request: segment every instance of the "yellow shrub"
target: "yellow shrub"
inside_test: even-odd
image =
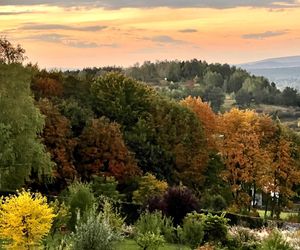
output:
[[[5,239],[8,243],[8,249],[30,249],[36,247],[41,243],[41,239],[49,233],[55,215],[53,210],[54,209],[48,206],[46,198],[39,193],[33,193],[23,190],[17,192],[17,195],[13,195],[1,199],[0,212],[0,238]]]
[[[162,196],[165,192],[167,190],[168,186],[167,182],[163,181],[157,180],[155,176],[149,173],[145,174],[147,175],[142,176],[139,182],[139,188],[135,191],[133,193],[133,201],[137,203],[143,204],[145,202],[150,198],[157,196]]]

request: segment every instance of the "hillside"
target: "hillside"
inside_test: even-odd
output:
[[[285,88],[287,86],[295,88],[299,90],[300,88],[300,56],[292,56],[288,57],[274,58],[238,65],[238,66],[246,70],[255,75],[267,77],[271,82],[275,82],[277,86],[281,89]]]

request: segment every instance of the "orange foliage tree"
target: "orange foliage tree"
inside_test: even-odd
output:
[[[83,132],[79,138],[79,143],[76,149],[77,163],[78,164],[77,168],[83,180],[89,180],[92,175],[113,175],[119,182],[130,176],[139,175],[140,172],[133,155],[127,148],[124,142],[120,127],[117,123],[110,123],[107,118],[103,117],[99,119],[93,119],[89,125],[83,130]]]
[[[262,124],[261,119],[271,119],[263,116],[262,118],[254,111],[233,109],[229,112],[227,112],[219,117],[219,122],[220,126],[219,133],[219,148],[226,167],[221,176],[230,184],[235,203],[240,207],[246,206],[251,202],[251,197],[248,195],[251,189],[255,189],[258,181],[258,172],[263,166],[267,166],[269,162],[267,152],[262,144],[263,132],[260,125]]]
[[[299,162],[295,156],[299,154],[299,144],[295,143],[295,139],[287,133],[287,129],[283,128],[280,124],[273,121],[270,117],[263,115],[258,115],[255,111],[232,109],[231,111],[224,114],[219,117],[219,122],[220,126],[219,133],[219,146],[226,168],[222,174],[224,180],[228,181],[231,187],[235,202],[240,207],[245,207],[251,205],[250,200],[254,201],[256,190],[259,189],[271,198],[271,207],[272,215],[275,208],[278,218],[282,207],[293,194],[292,186],[300,182]],[[252,198],[248,195],[252,193]]]
[[[210,106],[207,102],[203,102],[200,97],[195,98],[190,96],[180,102],[182,105],[188,108],[194,112],[202,124],[204,131],[205,136],[207,143],[207,147],[209,150],[213,150],[217,148],[216,147],[215,135],[217,132],[217,117]]]
[[[76,177],[76,170],[74,165],[73,152],[74,148],[76,144],[76,140],[72,136],[70,123],[68,119],[62,115],[60,113],[56,107],[54,107],[52,103],[46,99],[44,99],[38,102],[38,106],[42,114],[44,114],[46,118],[45,122],[45,126],[42,133],[43,142],[46,146],[48,152],[50,152],[52,160],[56,163],[56,167],[54,169],[54,176],[57,181],[61,186],[61,188],[65,187],[66,185]]]
[[[281,210],[283,205],[287,205],[289,199],[295,194],[292,188],[296,184],[300,183],[300,177],[299,158],[298,161],[296,155],[299,154],[299,146],[290,135],[288,129],[277,123],[276,125],[276,129],[273,134],[273,137],[269,141],[267,145],[267,150],[270,161],[270,165],[261,170],[260,179],[260,185],[263,191],[268,194],[271,194],[270,198],[271,204],[270,210],[273,217],[274,211],[279,220]],[[268,208],[268,201],[266,204],[266,211]]]
[[[34,93],[36,98],[50,98],[54,96],[61,96],[63,93],[63,88],[61,76],[59,73],[52,72],[54,73],[50,73],[43,71],[40,72],[40,73],[35,76],[32,80],[31,87]]]

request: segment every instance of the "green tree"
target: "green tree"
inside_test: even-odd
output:
[[[208,71],[204,76],[203,80],[206,85],[210,87],[217,87],[222,88],[224,81],[222,75],[216,72],[214,72]]]
[[[252,94],[248,92],[248,91],[244,89],[240,89],[236,94],[236,98],[235,96],[236,102],[237,104],[242,107],[246,107],[250,105],[252,100]]]
[[[13,64],[10,65],[0,64],[0,139],[0,163],[1,173],[0,180],[1,188],[9,188],[13,189],[18,188],[23,185],[25,181],[30,179],[31,174],[40,178],[51,174],[51,169],[53,165],[50,160],[50,156],[46,152],[37,135],[41,133],[44,125],[44,120],[38,109],[34,105],[34,101],[30,92],[30,74],[21,65]]]
[[[286,87],[282,92],[281,98],[282,100],[282,104],[288,106],[297,106],[299,102],[300,99],[296,89],[290,87]]]
[[[241,70],[237,70],[231,75],[227,83],[226,90],[227,93],[237,92],[241,89],[242,85],[246,78],[247,78],[248,74],[246,71]]]
[[[219,87],[214,87],[212,88],[206,88],[206,89],[203,95],[203,100],[210,103],[212,108],[215,112],[220,110],[220,108],[223,104],[225,99],[225,94],[221,88]]]
[[[146,118],[150,115],[148,112],[152,99],[156,94],[152,88],[137,82],[131,78],[128,78],[121,74],[115,73],[109,73],[97,79],[92,85],[91,90],[93,101],[93,108],[97,116],[107,116],[110,120],[115,121],[121,124],[126,128],[136,124],[140,118]]]

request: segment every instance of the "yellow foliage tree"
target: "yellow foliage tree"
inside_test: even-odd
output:
[[[163,181],[157,180],[155,176],[149,173],[145,174],[147,175],[142,176],[140,181],[139,184],[139,188],[135,191],[133,193],[133,200],[134,202],[142,204],[148,200],[153,197],[162,196],[165,192],[167,190],[168,186],[167,182]]]
[[[200,121],[203,126],[204,131],[207,142],[207,147],[210,151],[216,148],[215,135],[217,131],[217,116],[213,111],[209,104],[205,102],[202,101],[200,97],[192,97],[190,96],[180,102],[181,104],[182,105],[188,108],[194,112]]]
[[[261,188],[265,193],[272,194],[271,205],[271,217],[275,211],[278,219],[283,205],[285,205],[287,200],[294,196],[293,186],[299,183],[300,177],[299,162],[295,154],[299,154],[299,148],[297,144],[293,142],[293,138],[290,138],[288,134],[288,129],[277,123],[276,130],[272,137],[269,141],[267,148],[268,155],[271,160],[271,164],[265,168],[261,168],[260,180],[260,184]]]
[[[240,207],[247,206],[250,204],[251,198],[248,194],[251,188],[255,190],[259,179],[259,171],[271,163],[263,143],[265,137],[264,128],[272,120],[268,117],[260,116],[254,111],[233,109],[231,111],[224,114],[219,117],[220,131],[220,139],[219,144],[220,152],[223,158],[226,167],[222,174],[223,179],[229,182],[236,204]]]
[[[12,195],[1,200],[0,213],[0,237],[8,242],[7,249],[31,249],[40,245],[42,238],[48,234],[51,228],[53,220],[55,216],[53,208],[49,207],[47,203],[46,197],[44,197],[39,193],[30,193],[29,191],[21,190],[23,191],[18,191],[16,195]]]

